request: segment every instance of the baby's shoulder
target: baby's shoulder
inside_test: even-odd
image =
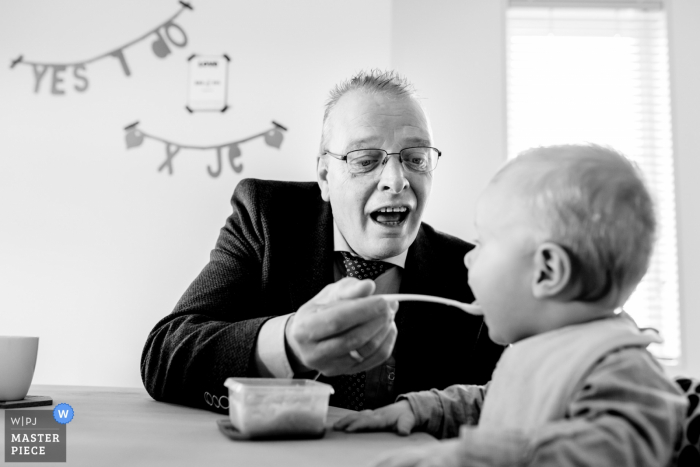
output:
[[[667,376],[662,366],[646,348],[641,346],[630,346],[616,349],[603,356],[591,369],[581,382],[579,396],[584,398],[588,395],[603,393],[624,400],[633,400],[642,401],[646,399],[645,393],[657,397],[662,396],[666,399],[681,401],[684,399],[678,386],[671,378]]]

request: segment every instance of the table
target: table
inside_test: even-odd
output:
[[[54,406],[38,407],[33,409],[52,410],[57,403],[69,403],[75,411],[74,419],[67,425],[67,464],[32,463],[31,465],[106,466],[147,466],[212,465],[288,467],[301,466],[358,466],[371,465],[373,460],[386,451],[437,442],[432,436],[424,433],[415,433],[408,437],[401,437],[393,433],[348,433],[328,431],[324,438],[315,440],[275,441],[232,441],[219,432],[216,421],[226,416],[211,412],[155,401],[141,388],[118,388],[74,386],[33,385],[28,394],[52,396]],[[328,419],[329,425],[351,411],[330,407]],[[3,418],[0,422],[0,455],[4,459],[4,410],[0,410]]]

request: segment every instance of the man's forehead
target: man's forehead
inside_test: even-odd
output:
[[[353,137],[348,138],[346,144],[349,150],[360,148],[380,148],[386,139],[383,135],[375,134],[370,136],[353,138]],[[421,146],[431,146],[431,141],[421,136],[405,136],[399,140],[404,147]]]
[[[418,146],[431,145],[431,135],[426,116],[418,103],[412,97],[395,97],[378,94],[369,94],[362,92],[353,92],[346,95],[341,98],[331,114],[331,134],[343,141],[336,141],[348,147],[380,147],[389,139],[407,146],[414,145]]]
[[[408,96],[392,96],[386,93],[371,93],[358,90],[349,92],[340,98],[337,103],[332,112],[347,122],[360,123],[372,118],[385,118],[389,119],[403,116],[407,113],[412,113],[423,120],[427,119],[419,103],[415,98]]]

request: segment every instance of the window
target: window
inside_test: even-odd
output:
[[[680,357],[680,335],[673,160],[667,39],[665,17],[660,2],[638,0],[605,2],[589,0],[584,7],[575,7],[583,3],[563,0],[522,1],[511,0],[507,15],[507,65],[508,157],[514,157],[520,151],[534,146],[578,142],[591,142],[612,146],[631,158],[640,166],[655,199],[659,226],[659,235],[649,271],[624,308],[641,326],[659,329],[665,342],[649,348],[659,358],[675,364]]]

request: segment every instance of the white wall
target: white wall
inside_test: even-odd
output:
[[[221,227],[230,210],[229,199],[235,185],[243,177],[313,180],[325,95],[335,83],[362,68],[390,66],[390,0],[363,0],[350,2],[320,0],[192,1],[194,12],[184,12],[176,22],[185,30],[190,43],[161,60],[151,52],[151,37],[125,50],[132,76],[124,76],[117,60],[109,57],[88,66],[89,89],[82,94],[69,90],[62,97],[49,94],[47,77],[37,95],[31,66],[8,67],[10,60],[22,54],[26,60],[56,62],[88,59],[131,41],[170,17],[181,7],[176,0],[101,2],[86,0],[30,0],[0,4],[0,135],[0,335],[40,335],[40,349],[34,383],[139,386],[139,357],[148,332],[159,319],[172,311],[175,303],[206,262]],[[235,140],[263,131],[275,120],[290,128],[279,151],[258,140],[242,145],[244,170],[239,176],[227,167],[218,179],[211,179],[205,168],[214,162],[214,151],[182,151],[175,157],[173,177],[156,170],[164,159],[164,144],[146,140],[139,148],[125,149],[123,126],[138,120],[144,131],[184,144],[207,145]],[[230,55],[230,110],[224,114],[189,114],[185,111],[186,97],[187,57],[193,53]]]
[[[674,151],[675,157],[677,209],[679,270],[683,360],[678,368],[673,369],[674,373],[688,374],[696,377],[700,377],[700,303],[700,189],[698,182],[700,174],[700,44],[700,3],[696,0],[667,0],[670,50]]]
[[[431,197],[424,220],[440,230],[468,239],[473,237],[473,219],[476,198],[490,178],[506,159],[505,64],[504,0],[435,0],[428,2],[420,0],[394,0],[392,14],[392,65],[405,74],[414,82],[432,122],[435,144],[443,153],[437,169]]]

